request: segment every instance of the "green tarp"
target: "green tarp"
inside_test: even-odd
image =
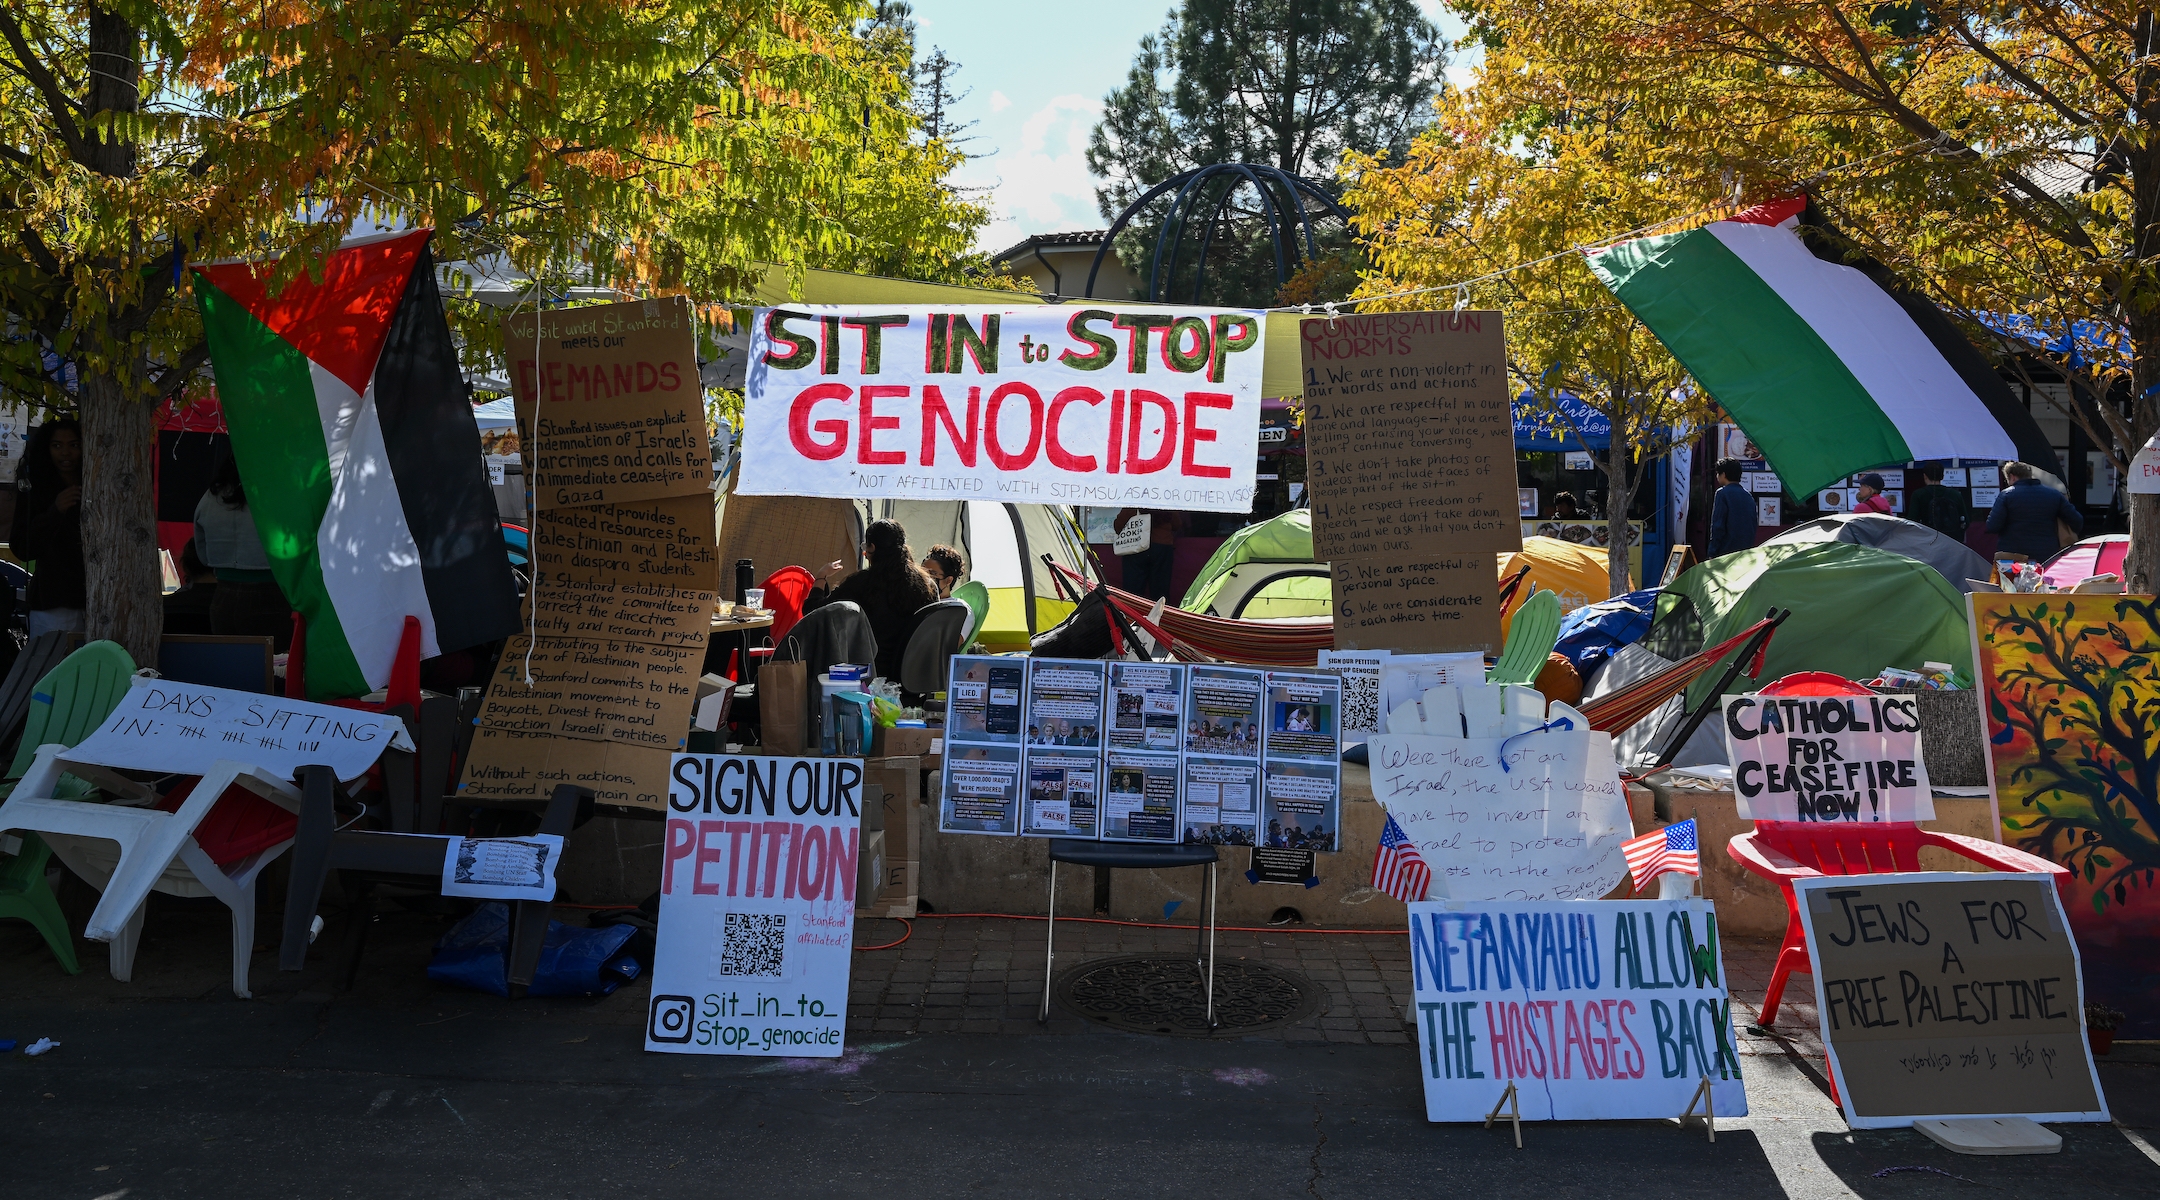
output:
[[[1792,616],[1773,634],[1762,675],[1751,682],[1744,676],[1733,686],[1751,688],[1799,671],[1828,671],[1857,681],[1871,678],[1887,665],[1917,669],[1926,661],[1947,662],[1971,672],[1972,656],[1964,597],[1935,570],[1915,560],[1870,547],[1838,542],[1768,544],[1710,560],[1686,571],[1660,594],[1652,629],[1642,644],[1665,658],[1677,660],[1737,634],[1773,608],[1792,609]],[[1704,674],[1688,691],[1688,705],[1697,704],[1717,682],[1721,669]]]

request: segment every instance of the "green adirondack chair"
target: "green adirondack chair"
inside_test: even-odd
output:
[[[1488,683],[1530,685],[1544,667],[1558,640],[1562,613],[1557,593],[1545,589],[1530,596],[1515,613],[1503,651],[1497,662],[1488,672]]]
[[[136,668],[131,658],[116,642],[98,641],[79,648],[34,685],[22,739],[5,781],[0,783],[0,796],[6,796],[31,766],[39,746],[54,742],[73,747],[98,728],[123,698]],[[25,833],[16,855],[0,858],[0,919],[19,918],[36,927],[67,974],[79,973],[80,967],[65,918],[45,879],[51,849],[37,835]],[[63,776],[61,798],[80,797],[92,789],[73,777]]]
[[[972,615],[961,636],[958,648],[964,651],[974,640],[982,628],[990,606],[990,599],[987,587],[979,581],[971,580],[956,587],[951,598],[962,600],[968,607]]]

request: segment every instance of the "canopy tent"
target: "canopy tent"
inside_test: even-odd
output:
[[[182,396],[162,401],[154,417],[157,435],[154,482],[158,548],[179,555],[193,536],[194,511],[216,472],[230,452],[227,428],[214,386],[192,384]]]
[[[1838,514],[1802,523],[1767,539],[1769,543],[1813,543],[1833,541],[1870,546],[1922,562],[1937,571],[1952,587],[1963,594],[1972,591],[1971,580],[1986,581],[1993,569],[1986,559],[1960,541],[1916,522],[1882,514]]]
[[[476,423],[480,429],[485,430],[505,428],[514,424],[515,416],[511,397],[504,397],[474,406],[473,410]]]
[[[2098,574],[2123,575],[2130,540],[2127,535],[2109,534],[2084,539],[2061,550],[2044,564],[2042,577],[2050,586],[2066,589]]]
[[[1972,673],[1972,656],[1964,598],[1938,571],[1912,558],[1867,546],[1830,541],[1809,543],[1775,542],[1719,557],[1689,569],[1661,592],[1651,630],[1639,645],[1667,660],[1678,660],[1734,634],[1774,607],[1793,611],[1769,646],[1760,682],[1803,670],[1827,671],[1852,679],[1868,679],[1890,666],[1918,669],[1927,661],[1946,662]],[[1713,681],[1700,681],[1689,690],[1688,704],[1700,703]]]
[[[1178,607],[1190,612],[1249,619],[1278,618],[1308,619],[1333,613],[1329,563],[1314,560],[1310,513],[1308,509],[1295,509],[1237,531],[1224,540],[1197,575]]]
[[[1609,571],[1606,553],[1557,538],[1532,536],[1523,538],[1523,551],[1498,554],[1498,578],[1504,579],[1525,566],[1531,570],[1522,590],[1517,591],[1517,602],[1528,597],[1527,585],[1535,583],[1538,589],[1557,593],[1563,613],[1610,598]],[[1512,623],[1513,607],[1502,619],[1503,636]]]

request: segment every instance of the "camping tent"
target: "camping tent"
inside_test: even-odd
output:
[[[1676,661],[1737,634],[1774,607],[1793,611],[1771,640],[1758,684],[1798,671],[1817,670],[1865,680],[1889,665],[1916,669],[1931,660],[1973,670],[1964,597],[1934,569],[1905,556],[1866,546],[1833,541],[1810,543],[1775,542],[1720,557],[1691,568],[1662,591],[1651,631],[1640,644],[1661,657]],[[1690,704],[1701,700],[1717,682],[1714,673],[1703,676],[1689,690]]]
[[[1237,531],[1224,540],[1194,579],[1179,607],[1190,612],[1246,619],[1275,618],[1307,619],[1331,615],[1332,601],[1329,563],[1314,560],[1309,509],[1295,509]]]
[[[1534,536],[1524,538],[1521,552],[1503,552],[1498,555],[1498,578],[1503,580],[1525,565],[1531,570],[1502,624],[1503,636],[1511,624],[1512,613],[1528,595],[1529,584],[1557,593],[1564,613],[1610,597],[1609,570],[1606,552],[1557,538]]]
[[[1972,591],[1970,580],[1986,581],[1993,570],[1987,560],[1958,540],[1916,522],[1882,514],[1839,514],[1801,523],[1768,539],[1770,543],[1811,543],[1833,541],[1870,546],[1910,558],[1932,567],[1961,594]]]
[[[2130,538],[2121,534],[2104,534],[2082,540],[2063,549],[2047,560],[2042,573],[2043,579],[2053,587],[2068,588],[2099,574],[2123,575]]]

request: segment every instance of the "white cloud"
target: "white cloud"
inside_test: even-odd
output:
[[[1012,105],[1012,100],[1001,91],[993,90],[990,96],[990,108],[992,113],[999,113]]]
[[[1018,140],[994,159],[982,164],[984,177],[969,181],[992,188],[988,197],[995,215],[991,223],[979,236],[979,246],[996,252],[1032,234],[1093,227],[1101,223],[1094,204],[1095,179],[1086,167],[1085,150],[1092,126],[1102,109],[1101,101],[1074,92],[1053,98],[1026,118],[1020,127]]]

